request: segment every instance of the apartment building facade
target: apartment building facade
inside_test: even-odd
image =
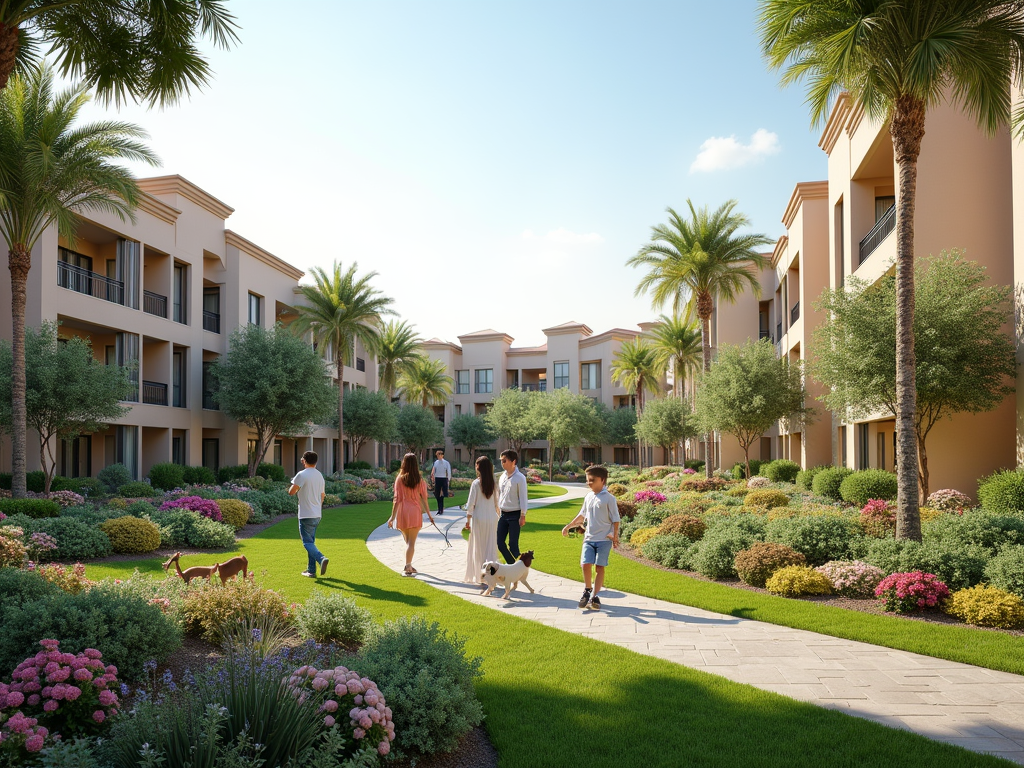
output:
[[[225,227],[233,209],[179,175],[139,180],[143,195],[134,222],[122,222],[113,215],[98,213],[82,218],[73,244],[48,229],[34,249],[28,288],[27,325],[37,327],[44,321],[59,322],[61,335],[88,338],[96,358],[109,364],[132,365],[136,389],[129,400],[130,411],[106,430],[60,444],[57,473],[67,476],[93,476],[110,463],[123,462],[137,479],[145,477],[153,464],[170,461],[187,465],[221,466],[245,463],[256,442],[248,427],[222,414],[212,396],[209,365],[227,350],[231,332],[249,323],[266,327],[294,320],[300,270]],[[318,429],[309,435],[278,435],[263,459],[293,471],[303,450],[317,450],[326,469],[338,466],[337,432]],[[354,368],[346,370],[346,384],[376,389],[376,362],[358,346]],[[39,469],[37,437],[29,430],[28,470]],[[0,443],[0,466],[10,470],[10,440]],[[0,313],[0,335],[11,338],[11,314]],[[10,282],[0,283],[0,304],[10,306]],[[372,457],[373,446],[363,449]]]

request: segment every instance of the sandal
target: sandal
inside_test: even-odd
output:
[[[402,574],[406,576],[411,576],[415,574],[416,570],[410,565],[406,565]]]

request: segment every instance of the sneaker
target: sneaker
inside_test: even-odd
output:
[[[329,559],[324,557],[320,564],[320,575],[325,575],[328,567]]]
[[[300,573],[300,576],[311,578],[315,578],[317,576],[313,573],[308,572],[310,571],[304,571]]]
[[[581,598],[578,604],[580,608],[586,608],[591,600],[591,589],[585,589]]]
[[[587,607],[592,610],[600,610],[601,606],[601,603],[597,595],[591,598]]]

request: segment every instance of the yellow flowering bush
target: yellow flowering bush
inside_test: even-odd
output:
[[[978,626],[1012,629],[1024,626],[1024,601],[1018,595],[985,585],[978,585],[973,587],[957,591],[947,600],[943,607],[945,612],[962,620],[966,623]]]
[[[222,515],[223,522],[230,525],[236,530],[240,529],[246,525],[250,520],[253,514],[253,507],[246,502],[238,499],[217,499],[216,503],[220,510]]]
[[[128,516],[106,520],[98,526],[109,538],[114,552],[127,554],[151,552],[159,548],[161,541],[160,528],[150,520]]]
[[[784,492],[774,489],[760,489],[749,492],[744,499],[744,505],[748,507],[756,507],[770,510],[779,507],[784,507],[789,505],[790,499]]]
[[[768,578],[765,584],[766,590],[772,593],[790,597],[805,595],[826,595],[832,593],[832,585],[828,578],[823,574],[808,566],[794,565],[780,568]]]
[[[649,527],[636,530],[629,539],[629,543],[635,548],[639,548],[644,544],[659,534],[659,527]]]
[[[293,617],[286,599],[274,590],[264,588],[252,579],[230,579],[224,586],[210,583],[206,580],[194,580],[185,592],[182,608],[186,631],[199,634],[203,639],[216,644],[221,643],[225,629],[241,622],[253,623],[258,619],[278,620],[286,625],[292,623]]]

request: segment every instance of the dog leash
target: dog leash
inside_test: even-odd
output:
[[[453,546],[450,542],[448,538],[447,532],[441,530],[432,519],[431,523],[433,526],[444,538],[446,545],[445,549],[450,548]]]

